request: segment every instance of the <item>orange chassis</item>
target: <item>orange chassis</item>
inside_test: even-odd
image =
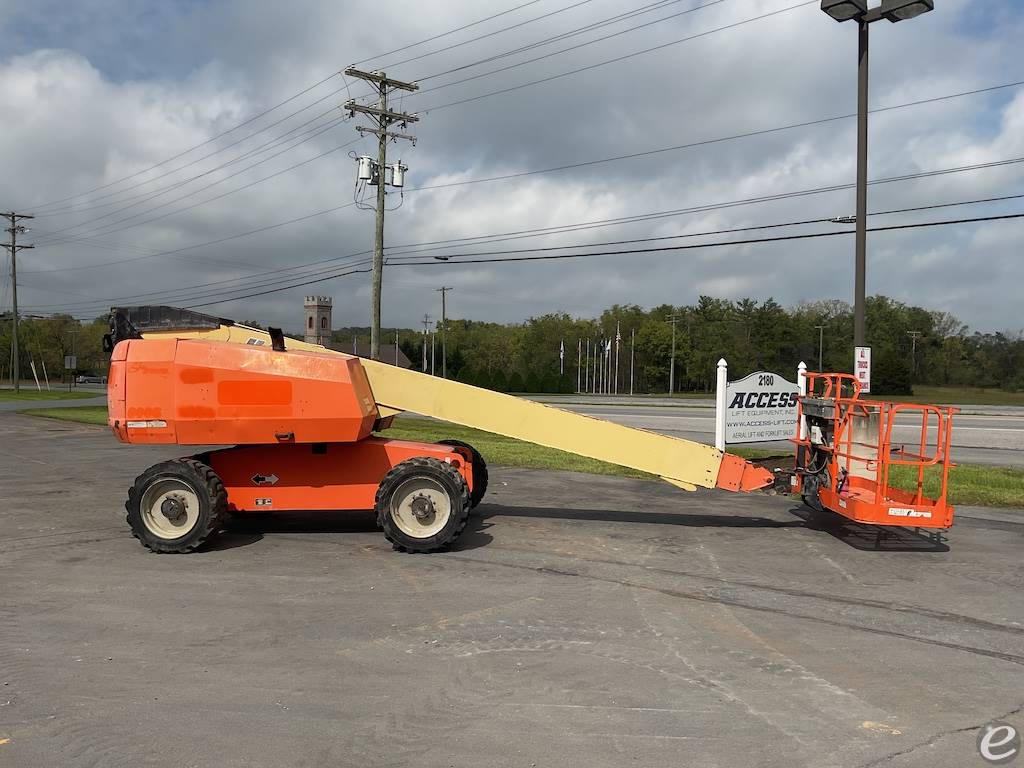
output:
[[[798,410],[799,433],[796,439],[796,472],[791,483],[812,510],[833,512],[857,522],[883,526],[947,529],[953,524],[954,507],[947,502],[952,423],[956,408],[860,399],[861,385],[852,375],[827,373],[807,373],[807,394],[800,398]],[[893,440],[898,417],[903,417],[899,427],[920,426],[919,438],[908,446]],[[909,467],[915,490],[904,490],[891,485],[893,468]],[[924,495],[925,484],[934,484],[939,491],[933,499]]]

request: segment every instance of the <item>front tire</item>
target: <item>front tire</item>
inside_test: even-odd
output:
[[[396,549],[409,552],[433,552],[447,547],[459,536],[466,525],[471,505],[469,488],[463,477],[448,464],[434,458],[416,457],[398,464],[381,480],[374,502],[378,523],[387,538]]]
[[[160,463],[151,467],[141,474],[129,490],[126,506],[128,523],[134,536],[147,548],[156,553],[191,553],[220,531],[227,515],[227,494],[219,477],[209,466],[194,459],[178,459]]]

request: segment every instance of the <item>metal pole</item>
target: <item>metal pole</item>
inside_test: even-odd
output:
[[[635,345],[635,329],[633,329],[631,333],[630,367],[630,395],[634,395],[634,367]]]
[[[669,395],[674,394],[675,388],[674,376],[675,370],[676,335],[676,325],[678,321],[678,316],[672,316],[668,317],[668,321],[672,326],[672,339],[669,377]]]
[[[869,26],[869,22],[862,19],[859,22],[858,69],[858,108],[856,206],[855,261],[854,330],[854,346],[865,346],[866,280],[867,193],[868,150]]]
[[[590,340],[588,337],[587,341],[586,352],[586,356],[584,360],[584,385],[583,392],[589,392],[590,375]]]
[[[816,325],[815,328],[819,330],[819,359],[818,370],[819,372],[823,371],[823,331],[825,326],[821,325]]]
[[[620,353],[621,337],[619,324],[617,323],[615,346],[615,357],[614,380],[614,392],[616,395],[618,391],[619,373],[619,365]]]
[[[441,326],[442,348],[442,377],[446,379],[446,332],[447,328],[446,315],[446,293],[454,288],[443,286],[437,290],[442,294],[442,317]]]
[[[372,272],[372,296],[370,357],[375,360],[379,359],[380,353],[381,302],[382,282],[385,199],[386,143],[385,125],[382,117],[381,132],[378,138],[378,179],[376,207],[375,245]],[[379,84],[380,110],[387,112],[387,83],[385,74],[381,71]]]
[[[431,332],[431,375],[435,375],[436,367],[436,354],[435,347],[436,333]]]
[[[398,366],[399,364],[399,334],[396,330],[395,353],[395,365]]]
[[[425,314],[423,321],[424,327],[422,345],[422,370],[425,374],[427,370],[427,340],[429,329],[429,315]]]
[[[582,370],[581,372],[582,356],[582,339],[578,339],[578,353],[577,376],[577,393],[581,393],[581,378]]]

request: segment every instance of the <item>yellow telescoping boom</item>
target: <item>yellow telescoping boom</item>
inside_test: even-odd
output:
[[[620,425],[562,409],[360,357],[379,412],[379,428],[386,428],[397,413],[410,412],[650,473],[684,490],[693,491],[700,487],[749,492],[773,484],[772,472],[705,444]],[[195,339],[258,346],[273,346],[270,332],[190,311],[164,307],[132,307],[113,311],[114,338],[118,337],[117,321],[131,323],[132,333],[142,338]],[[287,350],[302,350],[351,357],[318,345],[287,338]],[[160,315],[160,321],[147,322],[145,318]]]

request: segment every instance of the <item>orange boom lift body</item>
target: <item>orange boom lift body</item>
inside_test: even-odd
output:
[[[388,427],[396,413],[407,410],[651,472],[680,488],[716,487],[732,491],[750,491],[773,483],[772,473],[708,446],[621,426],[539,404],[328,350],[315,345],[285,339],[279,330],[265,331],[166,306],[115,310],[106,344],[111,354],[108,394],[108,423],[119,441],[136,444],[230,446],[154,465],[136,479],[126,503],[130,528],[144,545],[157,552],[191,552],[220,530],[229,514],[302,510],[374,510],[380,527],[397,549],[426,552],[444,548],[457,538],[487,489],[487,469],[483,457],[471,446],[452,440],[434,444],[382,438],[373,434]]]

